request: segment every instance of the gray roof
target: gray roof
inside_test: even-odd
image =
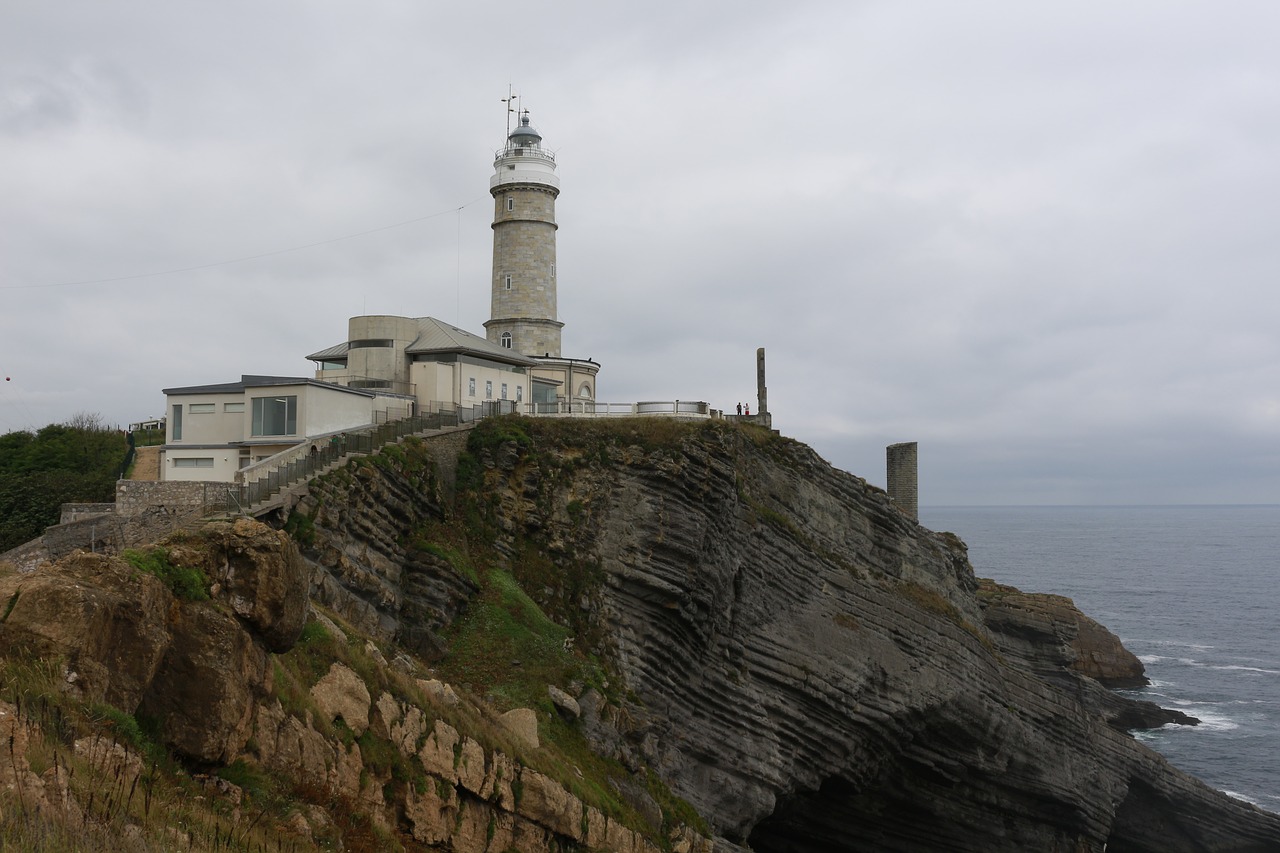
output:
[[[352,393],[368,397],[375,397],[374,393],[360,389],[354,389],[305,377],[288,377],[253,375],[242,375],[240,382],[190,386],[162,389],[165,395],[229,394],[242,393],[250,388],[261,387],[303,385],[303,384],[321,387],[330,390]]]
[[[537,362],[533,359],[493,343],[484,338],[433,317],[416,318],[419,330],[417,337],[406,349],[407,354],[464,353],[519,366],[534,366]],[[307,356],[308,361],[344,360],[348,354],[348,343],[342,342]]]
[[[332,346],[307,356],[308,360],[318,361],[329,360],[335,358],[345,358],[348,351],[348,345],[346,341]]]

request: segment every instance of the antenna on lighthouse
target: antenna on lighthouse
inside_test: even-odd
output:
[[[506,128],[506,134],[509,136],[511,132],[510,123],[511,114],[517,111],[513,104],[520,97],[512,93],[512,85],[509,83],[509,87],[508,97],[500,100],[507,105]]]

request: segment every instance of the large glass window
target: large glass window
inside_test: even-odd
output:
[[[297,434],[297,396],[252,398],[252,426],[251,435],[256,436],[275,436]]]
[[[173,412],[171,428],[171,432],[172,440],[177,441],[182,440],[183,425],[182,422],[183,408],[181,404],[175,404],[173,407]]]

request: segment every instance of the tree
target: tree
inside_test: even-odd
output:
[[[115,483],[120,474],[127,447],[124,434],[105,426],[100,415],[82,412],[75,415],[64,424],[50,424],[35,432],[13,432],[0,436],[0,552],[34,539],[47,527],[58,522],[63,502],[105,502],[113,500]]]

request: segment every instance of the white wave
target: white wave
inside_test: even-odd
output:
[[[1186,713],[1200,720],[1200,724],[1194,727],[1182,729],[1188,731],[1209,731],[1214,732],[1235,730],[1239,728],[1239,724],[1224,714],[1216,712],[1204,706],[1199,706],[1188,703],[1185,707]]]
[[[1174,640],[1162,639],[1135,639],[1122,638],[1122,642],[1127,643],[1136,643],[1149,644],[1153,646],[1168,647],[1186,648],[1198,651],[1212,650],[1215,646],[1198,643],[1192,643]]]
[[[1222,792],[1235,799],[1243,801],[1255,806],[1262,807],[1262,803],[1255,799],[1235,791],[1227,790],[1223,790]]]
[[[1148,664],[1156,663],[1170,659],[1168,657],[1160,655],[1137,655],[1138,659],[1143,663]]]
[[[1236,670],[1262,674],[1276,674],[1280,675],[1280,670],[1276,670],[1257,667],[1238,665],[1209,665],[1209,668],[1217,670]]]

